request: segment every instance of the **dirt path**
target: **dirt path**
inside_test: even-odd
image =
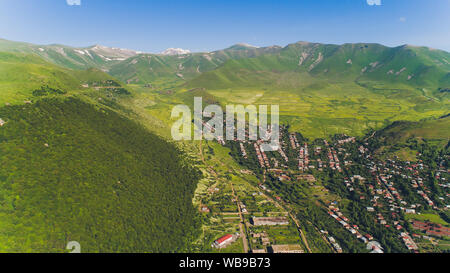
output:
[[[245,223],[244,217],[243,217],[239,203],[239,200],[234,188],[233,184],[231,182],[230,186],[231,185],[233,197],[236,201],[236,204],[238,208],[238,211],[240,219],[239,228],[240,226],[240,235],[242,239],[243,243],[244,251],[245,253],[249,253],[249,249],[248,244],[247,237],[244,229]]]
[[[203,140],[200,140],[199,147],[199,152],[202,162],[206,165],[205,159],[204,158],[202,144],[203,146]]]
[[[299,232],[301,238],[307,249],[309,253],[312,253],[312,251],[309,246],[308,243],[306,236],[305,236],[297,219],[290,211],[289,214],[292,219],[295,223]]]
[[[216,179],[214,184],[209,187],[209,191],[213,191],[216,187],[219,182],[218,176],[216,172],[212,167],[207,164],[205,159],[204,156],[203,152],[203,148],[202,143],[203,145],[203,140],[200,140],[199,147],[199,152],[201,159],[203,163],[210,172]]]

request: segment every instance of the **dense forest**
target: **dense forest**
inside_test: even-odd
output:
[[[0,252],[64,252],[68,241],[79,241],[82,252],[179,252],[187,250],[190,240],[196,236],[198,228],[197,214],[192,204],[192,198],[200,173],[181,158],[180,153],[175,146],[150,133],[140,125],[123,117],[116,113],[90,104],[75,98],[57,99],[39,99],[35,104],[0,107],[0,118],[6,122],[0,129]]]

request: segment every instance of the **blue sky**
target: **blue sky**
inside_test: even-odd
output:
[[[56,43],[74,46],[89,46],[95,44],[134,49],[149,52],[159,52],[170,47],[178,47],[198,51],[208,51],[225,48],[233,44],[243,42],[258,46],[277,45],[283,46],[298,41],[305,41],[329,43],[364,42],[376,42],[391,46],[406,44],[423,45],[450,51],[450,0],[269,0],[83,0],[0,0],[0,38],[42,44]],[[369,5],[366,1],[380,1],[382,5]]]

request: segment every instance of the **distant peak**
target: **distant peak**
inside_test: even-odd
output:
[[[312,42],[303,41],[299,41],[295,44],[306,45],[312,44],[310,43]]]
[[[117,61],[121,61],[134,56],[142,53],[143,52],[126,49],[111,47],[100,45],[96,45],[92,46],[85,49],[84,53],[92,57],[89,52],[93,52],[98,55],[103,59],[107,61],[111,61],[112,60]],[[80,53],[84,55],[81,51],[76,51]]]
[[[179,48],[168,48],[160,53],[160,54],[165,55],[173,56],[174,55],[183,55],[191,53],[191,52],[192,51]]]
[[[97,49],[103,49],[108,48],[106,46],[102,46],[102,45],[97,44],[95,45],[94,45],[90,47],[87,48],[94,50]]]
[[[110,47],[97,44],[96,45],[89,47],[86,49],[97,50],[109,50],[129,52],[134,52],[139,53],[140,51],[133,50],[129,49],[114,47]]]

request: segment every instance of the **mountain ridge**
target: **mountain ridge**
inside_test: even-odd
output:
[[[289,44],[283,47],[277,46],[257,47],[242,43],[236,44],[224,49],[210,52],[182,52],[177,50],[166,55],[141,52],[127,49],[113,48],[97,45],[84,48],[76,48],[60,45],[54,45],[42,46],[0,39],[0,51],[10,51],[36,54],[49,62],[71,69],[84,69],[94,67],[102,70],[127,83],[156,84],[161,80],[179,84],[186,83],[190,86],[208,76],[204,74],[219,69],[226,70],[228,66],[249,71],[290,71],[295,72],[304,71],[316,77],[336,78],[345,77],[357,78],[364,81],[374,81],[398,82],[409,85],[428,86],[437,86],[441,88],[448,88],[450,81],[450,53],[442,50],[421,46],[403,45],[395,47],[389,47],[376,43],[346,43],[341,45],[316,43],[301,41]]]

